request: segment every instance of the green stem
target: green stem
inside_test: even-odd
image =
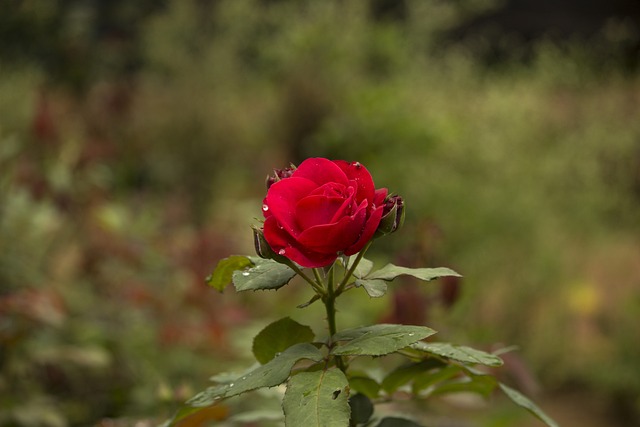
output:
[[[291,268],[301,277],[307,282],[311,285],[318,295],[323,296],[327,293],[326,292],[323,286],[321,281],[316,282],[310,278],[299,268],[292,262],[286,264]],[[314,271],[315,274],[315,268]]]
[[[335,302],[337,295],[334,288],[334,270],[332,265],[328,273],[327,288],[327,292],[323,301],[325,305],[327,316],[327,321],[329,329],[329,343],[328,343],[330,350],[333,346],[333,336],[337,333],[336,318],[336,313]],[[335,356],[336,365],[341,371],[346,372],[346,368],[344,362],[340,356]]]
[[[371,244],[371,240],[358,254],[356,258],[351,266],[340,283],[337,288],[336,293],[338,295],[345,291],[345,287],[347,283],[352,276],[355,270],[362,259],[365,253]]]
[[[321,277],[319,268],[313,268],[313,272],[316,280],[316,283],[321,284],[325,283],[324,282],[323,278]]]

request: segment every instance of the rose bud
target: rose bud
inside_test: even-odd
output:
[[[295,171],[295,167],[292,165],[291,167],[282,169],[274,169],[274,175],[268,175],[266,179],[266,186],[268,190],[274,183],[279,181],[285,178],[290,178],[294,171]]]
[[[403,225],[405,213],[403,197],[397,195],[393,195],[386,198],[382,217],[375,236],[378,237],[395,232]]]
[[[323,158],[312,158],[304,161],[295,169],[276,171],[272,182],[267,181],[268,189],[262,208],[265,219],[263,230],[264,238],[273,252],[305,267],[311,268],[329,266],[342,254],[349,256],[361,251],[373,237],[378,227],[383,214],[387,189],[383,188],[376,190],[371,175],[361,163],[339,160],[333,161]]]

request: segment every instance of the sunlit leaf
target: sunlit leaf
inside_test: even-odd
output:
[[[277,353],[280,353],[295,344],[307,342],[311,342],[315,336],[310,327],[301,324],[288,317],[285,317],[270,324],[266,327],[254,338],[252,350],[255,357],[261,364],[265,364],[274,358]]]
[[[231,283],[234,271],[241,270],[253,264],[251,262],[246,256],[240,256],[234,255],[219,261],[211,275],[206,280],[207,284],[217,290],[222,292],[227,285]]]
[[[418,342],[410,346],[414,349],[450,359],[460,362],[472,364],[479,364],[492,367],[500,367],[504,362],[498,356],[468,347],[455,345],[449,343],[435,342]]]
[[[269,259],[264,259],[256,257],[249,257],[254,266],[240,271],[233,272],[232,279],[234,285],[237,291],[258,290],[277,289],[288,283],[296,274],[292,269],[285,265]]]
[[[435,331],[427,327],[421,326],[382,324],[352,329],[343,331],[337,334],[333,338],[334,341],[350,340],[349,342],[333,347],[332,354],[339,355],[364,355],[377,356],[391,353],[436,333]]]
[[[356,279],[355,283],[357,287],[363,287],[367,293],[370,297],[375,298],[380,297],[385,295],[387,291],[387,282],[383,280]]]
[[[500,382],[499,386],[503,391],[513,402],[527,410],[543,422],[550,427],[558,427],[558,424],[539,408],[538,406],[525,396],[516,390],[505,385]]]
[[[410,268],[398,266],[392,264],[387,264],[387,265],[369,274],[364,278],[369,280],[378,279],[390,281],[401,275],[407,275],[412,276],[421,280],[428,281],[441,277],[450,276],[461,277],[461,275],[450,269],[445,267],[435,268]]]
[[[283,402],[285,417],[285,426],[296,427],[316,427],[349,426],[350,408],[348,402],[349,387],[347,379],[343,372],[336,368],[312,372],[302,372],[292,377],[288,383]]]

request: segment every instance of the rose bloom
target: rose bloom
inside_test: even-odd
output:
[[[263,204],[264,224],[264,238],[274,252],[287,258],[304,267],[321,267],[329,265],[335,261],[340,254],[351,255],[360,251],[372,238],[380,222],[384,210],[387,193],[386,188],[376,190],[370,173],[360,163],[341,160],[332,161],[324,158],[310,158],[301,163],[292,173],[280,174],[276,173],[276,178],[268,182],[269,188]]]

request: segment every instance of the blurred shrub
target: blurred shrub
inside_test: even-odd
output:
[[[548,386],[586,385],[633,412],[640,378],[634,326],[639,308],[638,234],[640,137],[638,77],[602,67],[594,69],[588,47],[541,44],[530,63],[506,63],[490,70],[478,63],[472,45],[440,45],[440,34],[491,3],[406,1],[401,19],[382,19],[364,2],[230,1],[196,2],[168,1],[165,9],[140,21],[140,69],[122,81],[97,73],[81,97],[45,84],[44,69],[28,65],[0,67],[0,254],[1,308],[0,425],[87,425],[105,417],[166,415],[173,400],[180,400],[191,383],[236,362],[243,354],[228,343],[244,336],[231,325],[251,326],[250,319],[278,309],[278,303],[218,296],[200,283],[218,258],[251,249],[250,221],[259,214],[263,178],[272,169],[313,155],[358,160],[365,163],[380,184],[404,196],[408,206],[405,229],[384,248],[414,265],[448,265],[463,273],[462,298],[450,313],[426,304],[433,327],[465,342],[513,342]],[[355,300],[352,312],[344,313],[345,321],[355,323],[363,316],[389,316],[384,300],[362,309]],[[431,298],[439,292],[436,285],[415,291],[411,298]]]

